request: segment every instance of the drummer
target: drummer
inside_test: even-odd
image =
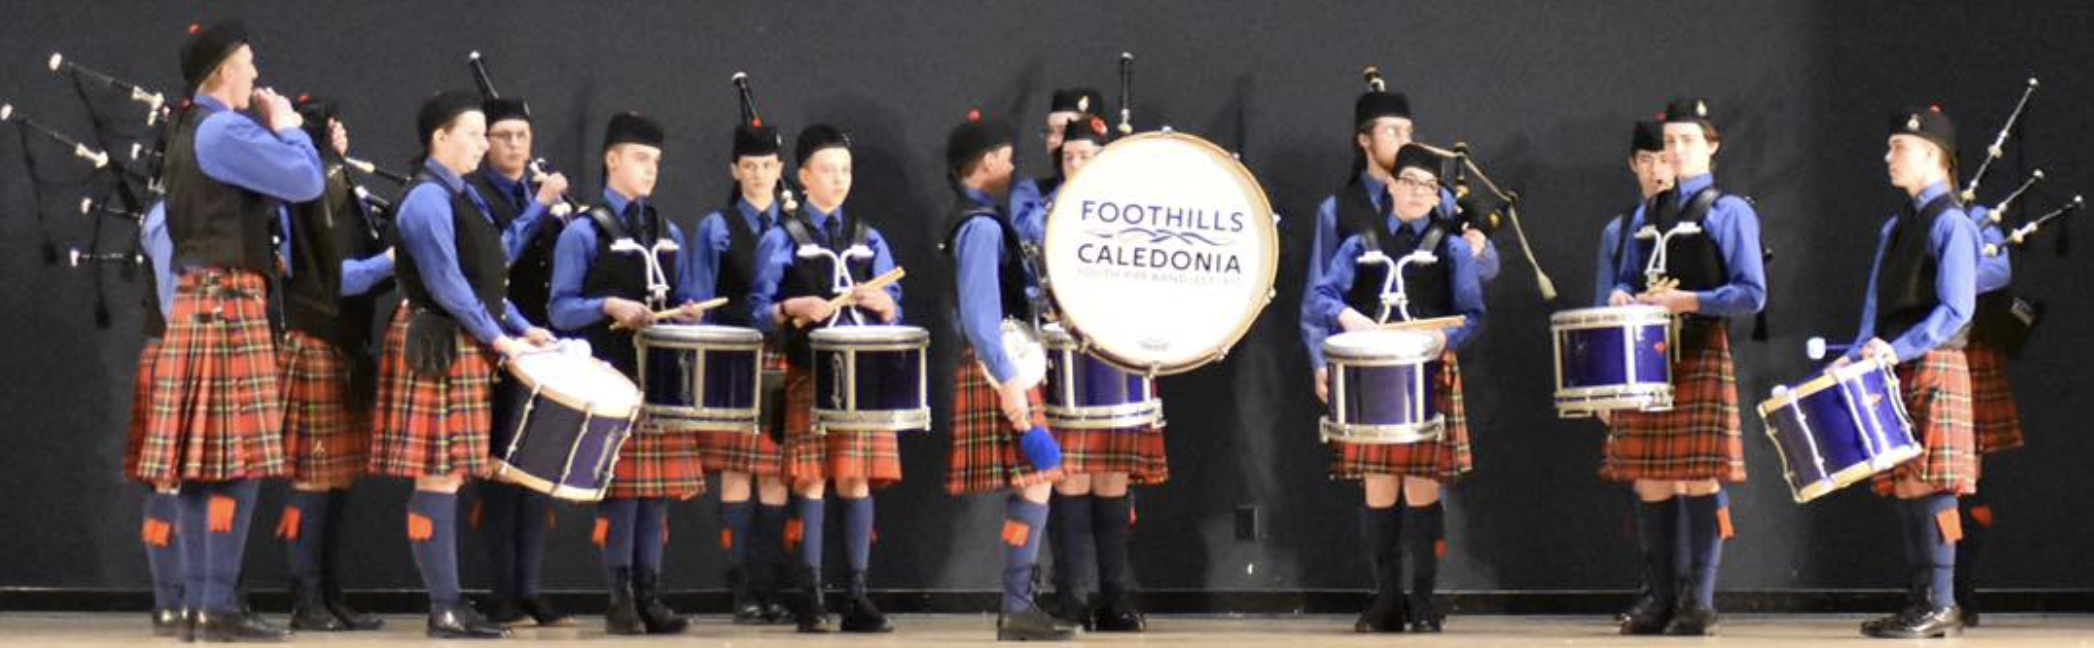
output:
[[[795,166],[806,195],[800,211],[785,217],[759,241],[749,306],[752,320],[766,333],[778,333],[784,340],[788,363],[783,474],[796,497],[797,524],[787,522],[786,543],[799,545],[794,577],[801,594],[793,613],[800,633],[827,633],[830,629],[821,587],[826,483],[833,481],[844,508],[850,598],[840,624],[843,632],[889,632],[893,628],[867,595],[866,575],[874,532],[873,489],[894,485],[902,478],[897,436],[891,431],[814,430],[813,356],[807,335],[811,329],[840,323],[892,324],[901,318],[901,289],[898,282],[879,288],[860,284],[848,293],[850,306],[834,307],[834,260],[858,245],[872,252],[870,256],[844,259],[845,271],[856,285],[896,268],[887,241],[846,204],[853,182],[852,141],[846,130],[818,123],[803,130],[796,139]],[[810,245],[830,253],[802,259],[797,253]]]
[[[1162,426],[1157,425],[1136,429],[1053,429],[1062,451],[1064,480],[1056,484],[1049,515],[1056,591],[1051,608],[1059,618],[1102,632],[1142,632],[1146,621],[1134,606],[1128,576],[1128,545],[1135,515],[1128,486],[1161,484],[1169,479]],[[1110,141],[1110,132],[1103,117],[1089,116],[1067,122],[1058,148],[1051,157],[1059,163],[1058,178],[1072,177]],[[1042,202],[1036,203],[1030,216],[1019,215],[1014,219],[1022,236],[1027,232],[1026,222],[1035,222],[1043,232],[1047,206],[1059,192],[1059,183]],[[1095,601],[1083,595],[1084,573],[1096,570],[1099,592]]]
[[[638,381],[635,334],[656,322],[655,308],[683,301],[676,258],[685,241],[676,224],[656,211],[651,200],[663,154],[664,133],[656,121],[627,111],[610,118],[601,150],[606,179],[603,200],[564,229],[555,248],[549,314],[555,327],[586,339],[594,355]],[[670,501],[694,498],[705,490],[695,435],[667,430],[644,419],[620,448],[606,498],[600,503],[593,541],[600,547],[609,595],[605,621],[608,634],[674,634],[683,632],[689,623],[660,600],[660,579]],[[618,250],[614,245],[629,242],[647,249],[646,253]]]
[[[1457,351],[1478,335],[1485,313],[1480,274],[1468,239],[1448,233],[1448,225],[1430,217],[1442,188],[1438,177],[1447,160],[1416,145],[1404,145],[1396,153],[1386,198],[1394,213],[1389,218],[1357,230],[1338,247],[1307,300],[1319,341],[1336,333],[1371,330],[1382,326],[1372,314],[1382,309],[1381,286],[1388,270],[1381,266],[1359,267],[1362,255],[1376,248],[1393,260],[1422,249],[1438,257],[1436,263],[1408,265],[1403,277],[1411,319],[1463,315],[1462,325],[1449,329],[1423,329],[1443,350],[1437,375],[1437,407],[1446,420],[1439,440],[1389,445],[1339,442],[1331,448],[1332,478],[1361,481],[1366,498],[1360,513],[1377,585],[1373,604],[1355,623],[1356,632],[1420,632],[1439,632],[1443,621],[1433,602],[1438,563],[1445,551],[1441,488],[1472,468]],[[1411,590],[1407,601],[1402,596],[1400,559],[1406,550],[1410,554]],[[1328,383],[1317,384],[1318,397],[1329,401]],[[1407,504],[1402,515],[1396,510],[1399,500]]]
[[[1634,246],[1625,247],[1608,304],[1618,306],[1640,303],[1660,306],[1680,317],[1678,356],[1670,374],[1674,380],[1674,408],[1665,412],[1620,412],[1613,415],[1601,473],[1603,480],[1632,482],[1640,502],[1637,512],[1639,542],[1646,565],[1687,572],[1655,580],[1654,596],[1629,612],[1620,629],[1625,634],[1709,635],[1719,622],[1712,599],[1723,543],[1732,533],[1722,482],[1743,482],[1746,472],[1726,318],[1754,314],[1764,307],[1766,292],[1757,215],[1749,201],[1716,189],[1711,171],[1723,142],[1706,99],[1679,99],[1669,103],[1661,118],[1666,161],[1672,166],[1677,185],[1650,199],[1626,224],[1632,234],[1649,227],[1668,236],[1664,264],[1656,269],[1669,286],[1649,287],[1645,265],[1658,238],[1638,235]],[[1684,233],[1677,224],[1699,224],[1700,233]],[[1684,548],[1677,544],[1682,534],[1689,540]]]
[[[1911,198],[1883,223],[1853,349],[1836,364],[1865,359],[1894,364],[1907,412],[1925,451],[1876,479],[1876,491],[1894,498],[1907,548],[1906,572],[1912,595],[1905,610],[1862,624],[1863,634],[1881,638],[1931,638],[1956,633],[1963,625],[1954,597],[1956,543],[1962,536],[1956,498],[1977,492],[1977,464],[1971,407],[1971,381],[1963,350],[1975,308],[1979,233],[1958,202],[1954,178],[1956,150],[1954,124],[1938,107],[1904,110],[1890,117],[1886,159],[1891,183]]]
[[[457,492],[467,479],[491,473],[489,402],[497,354],[511,359],[554,341],[551,332],[534,326],[503,296],[507,259],[499,229],[481,197],[459,177],[477,167],[486,150],[485,117],[477,97],[452,90],[425,100],[415,122],[426,159],[398,209],[395,271],[404,298],[388,334],[381,371],[378,433],[371,448],[371,474],[414,478],[416,487],[408,502],[406,532],[431,603],[427,634],[437,638],[479,638],[507,636],[506,628],[483,619],[461,596],[457,570]]]
[[[1018,230],[1001,208],[1012,177],[1012,135],[1007,124],[982,120],[978,110],[950,133],[945,151],[950,184],[958,195],[945,248],[955,261],[959,326],[969,345],[956,368],[952,449],[946,490],[953,495],[1005,493],[1005,515],[1000,536],[1003,543],[1002,599],[996,632],[999,641],[1066,640],[1074,637],[1074,626],[1051,615],[1035,601],[1032,582],[1039,546],[1048,525],[1048,499],[1061,476],[1059,447],[1045,429],[1039,386],[1020,383],[1017,366],[1004,347],[1002,329],[1007,318],[1029,323],[1033,314],[1029,291],[1037,283],[1027,270],[1020,247]]]
[[[720,476],[721,543],[727,559],[727,581],[733,595],[733,621],[739,624],[785,621],[787,612],[775,598],[778,575],[784,565],[781,550],[788,492],[782,477],[780,440],[783,434],[767,416],[762,435],[737,432],[697,432],[703,465]],[[758,241],[776,227],[782,214],[779,193],[783,186],[782,144],[777,130],[754,119],[752,108],[749,120],[735,127],[729,169],[738,189],[725,208],[707,215],[694,229],[694,244],[682,257],[686,295],[699,302],[718,297],[730,298],[730,306],[706,311],[706,323],[755,329],[749,310]],[[766,373],[786,371],[785,356],[769,336],[763,350]],[[751,511],[752,481],[757,501]]]

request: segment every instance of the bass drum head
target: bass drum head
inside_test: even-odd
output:
[[[1200,138],[1179,133],[1143,133],[1124,138],[1106,147],[1059,191],[1047,223],[1044,254],[1046,272],[1059,313],[1088,341],[1095,356],[1134,372],[1163,374],[1183,373],[1217,360],[1242,337],[1271,297],[1278,259],[1278,233],[1267,196],[1250,172],[1228,152]]]
[[[563,345],[562,350],[528,353],[507,362],[505,367],[527,393],[535,388],[540,395],[577,410],[586,410],[598,417],[628,419],[641,404],[643,396],[634,382],[607,363]]]

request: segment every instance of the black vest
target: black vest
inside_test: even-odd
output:
[[[1877,273],[1875,293],[1876,305],[1874,328],[1877,337],[1887,340],[1895,339],[1927,317],[1941,303],[1935,287],[1939,266],[1931,246],[1931,230],[1939,217],[1963,218],[1947,212],[1957,204],[1951,194],[1943,194],[1915,210],[1908,203],[1894,219]],[[1950,341],[1949,348],[1960,348],[1968,326]]]
[[[277,224],[276,199],[210,178],[201,170],[195,147],[197,130],[211,111],[198,107],[183,110],[164,158],[163,177],[165,183],[167,224],[173,244],[172,268],[201,267],[245,270],[270,275],[275,269],[272,233]],[[248,119],[243,114],[233,118]]]
[[[1407,224],[1399,225],[1396,231],[1385,235],[1380,227],[1353,232],[1362,240],[1364,250],[1381,250],[1393,261],[1420,249],[1429,249],[1439,260],[1431,264],[1409,264],[1404,267],[1403,286],[1411,319],[1421,319],[1454,315],[1448,224],[1438,221],[1430,221],[1422,234],[1413,234]],[[1360,265],[1346,294],[1346,305],[1372,319],[1381,312],[1381,291],[1390,269],[1380,264]],[[1397,321],[1402,317],[1392,306],[1390,320]]]
[[[474,296],[498,323],[506,321],[505,295],[507,288],[507,261],[498,226],[489,220],[463,191],[452,192],[426,168],[419,172],[403,196],[411,194],[424,185],[432,185],[449,196],[455,236],[454,243],[460,270]],[[456,316],[437,305],[423,280],[408,248],[404,245],[396,247],[396,277],[404,298],[416,309],[456,320]]]
[[[1372,201],[1370,192],[1355,174],[1354,178],[1335,193],[1335,230],[1341,243],[1344,236],[1365,232],[1380,232],[1391,215],[1387,206],[1388,197],[1383,195],[1384,207],[1377,208]]]
[[[768,231],[753,231],[738,206],[743,202],[738,199],[718,214],[728,234],[729,246],[727,251],[719,257],[714,288],[714,295],[731,299],[728,307],[709,311],[712,320],[723,325],[746,327],[755,327],[747,306],[757,266],[757,244]],[[760,213],[759,218],[775,218]]]
[[[594,259],[583,278],[582,295],[590,299],[613,297],[640,302],[654,309],[673,305],[651,303],[648,287],[648,263],[640,253],[612,250],[612,244],[619,239],[629,239],[642,246],[652,249],[657,240],[674,240],[668,233],[668,224],[650,204],[628,203],[629,209],[638,204],[640,229],[636,232],[606,206],[591,207],[587,213],[598,234]],[[593,355],[609,363],[628,376],[637,378],[637,350],[634,331],[625,329],[613,330],[609,317],[577,330],[591,345]],[[672,290],[678,280],[677,251],[661,251],[656,257]]]
[[[997,268],[998,291],[1002,317],[1018,319],[1029,323],[1036,315],[1027,287],[1032,283],[1025,259],[1025,249],[1014,226],[1006,215],[996,210],[978,205],[963,198],[955,204],[956,215],[949,227],[943,247],[955,265],[957,277],[958,252],[957,243],[961,229],[966,223],[978,219],[988,219],[999,228],[1002,249]],[[955,281],[955,306],[957,309],[959,283]]]
[[[340,164],[329,164],[325,189],[320,199],[291,206],[291,273],[284,286],[287,327],[333,344],[338,350],[356,357],[368,349],[377,293],[383,292],[377,287],[361,295],[345,297],[341,295],[343,261],[366,258],[382,251],[380,242],[373,237],[361,200],[355,196]]]
[[[814,224],[811,217],[799,212],[782,219],[780,223],[792,241],[795,257],[782,276],[774,303],[780,304],[792,298],[810,296],[833,298],[833,264],[827,257],[806,258],[797,256],[797,248],[810,244],[820,245],[840,256],[853,244],[868,244],[872,229],[850,214],[849,209],[840,207],[835,218],[841,218],[838,240],[830,241],[824,232]],[[788,320],[780,325],[786,357],[790,363],[803,368],[812,366],[812,354],[807,333],[825,323],[815,321],[804,328],[796,327]],[[848,260],[845,270],[854,281],[861,283],[873,279],[874,258]]]
[[[1678,289],[1684,291],[1707,291],[1729,284],[1728,269],[1722,252],[1708,232],[1697,234],[1682,234],[1669,237],[1667,244],[1665,275],[1679,281]],[[1706,219],[1713,206],[1724,194],[1711,184],[1699,191],[1682,206],[1676,198],[1676,188],[1661,192],[1645,203],[1645,223],[1661,234],[1669,231],[1678,223],[1687,222],[1706,227]],[[1635,239],[1645,261],[1651,259],[1656,239]],[[1639,291],[1648,290],[1647,280],[1638,268],[1631,285]],[[1625,240],[1633,237],[1635,233],[1626,229],[1632,223],[1625,223],[1623,234]]]
[[[562,229],[562,223],[557,217],[547,214],[541,217],[546,219],[531,238],[523,243],[516,258],[509,261],[507,297],[526,318],[536,323],[549,322],[548,313],[553,253]],[[495,222],[501,231],[506,231],[535,198],[528,193],[521,203],[512,195],[499,189],[489,176],[494,172],[484,167],[464,177],[465,181],[475,187],[487,202]]]

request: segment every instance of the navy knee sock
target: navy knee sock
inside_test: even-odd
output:
[[[1091,501],[1092,514],[1088,529],[1080,529],[1093,537],[1093,551],[1086,556],[1079,545],[1075,559],[1081,564],[1088,556],[1094,563],[1097,570],[1100,592],[1109,596],[1117,596],[1127,591],[1128,569],[1128,554],[1133,516],[1133,496],[1124,494],[1118,497],[1092,496]]]
[[[1945,494],[1935,494],[1901,502],[1910,509],[1911,520],[1908,531],[1916,548],[1924,549],[1914,562],[1913,569],[1926,574],[1928,604],[1937,609],[1954,605],[1954,571],[1956,556],[1956,546],[1949,527],[1943,522],[1955,523],[1956,502],[1953,496]]]
[[[180,609],[184,607],[183,595],[185,584],[182,550],[182,535],[177,531],[181,518],[181,508],[178,496],[174,494],[149,491],[145,500],[141,536],[146,551],[153,584],[154,606],[155,610]]]
[[[751,541],[750,534],[752,510],[752,503],[746,500],[737,502],[722,501],[720,508],[720,522],[722,529],[722,548],[725,552],[726,564],[731,569],[740,569],[745,567],[748,562]]]
[[[1723,539],[1721,531],[1721,492],[1715,495],[1686,497],[1690,558],[1690,577],[1694,590],[1690,592],[1695,602],[1704,608],[1713,609],[1713,594],[1720,567]]]
[[[1049,521],[1053,578],[1058,594],[1075,603],[1082,603],[1086,572],[1095,569],[1096,547],[1097,542],[1093,524],[1093,497],[1089,495],[1065,495],[1057,493],[1051,497],[1049,508]]]
[[[801,525],[801,536],[798,556],[802,564],[813,569],[819,575],[823,562],[825,499],[810,499],[804,498],[795,498],[795,506]]]
[[[632,537],[634,568],[639,572],[660,573],[663,563],[663,556],[667,533],[668,500],[664,498],[643,498],[638,500]]]
[[[1031,572],[1037,562],[1038,551],[1047,523],[1048,507],[1043,503],[1034,503],[1015,493],[1008,496],[1005,520],[1001,536],[1005,546],[1005,556],[1002,580],[1003,587],[1002,610],[1006,613],[1022,612],[1033,607]]]
[[[630,569],[634,566],[635,536],[640,502],[627,498],[606,498],[598,504],[597,532],[594,537],[601,551],[601,562],[608,582],[615,582],[614,574],[621,569]]]
[[[854,573],[863,572],[868,569],[870,552],[875,530],[875,508],[873,499],[869,496],[857,499],[844,499],[846,555],[848,569]]]
[[[1420,603],[1429,603],[1436,589],[1439,554],[1444,538],[1444,507],[1440,502],[1422,507],[1405,507],[1404,514],[1410,518],[1404,524],[1404,543],[1407,547],[1411,572],[1411,598]]]
[[[292,489],[287,492],[277,536],[285,542],[290,577],[298,581],[316,581],[322,576],[321,567],[324,556],[324,547],[330,501],[329,492],[315,492]]]
[[[1644,556],[1645,584],[1659,602],[1670,605],[1677,595],[1676,586],[1680,575],[1675,567],[1679,546],[1681,508],[1675,497],[1656,502],[1637,502],[1636,511],[1638,541]]]
[[[407,531],[411,550],[433,609],[453,606],[459,603],[461,596],[457,564],[457,517],[458,499],[457,494],[417,490],[408,499]]]

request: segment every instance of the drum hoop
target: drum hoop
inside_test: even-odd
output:
[[[1552,328],[1594,328],[1610,326],[1669,323],[1674,317],[1659,306],[1610,306],[1585,308],[1556,312],[1550,317]]]
[[[825,346],[846,345],[851,346],[889,344],[899,344],[903,345],[917,343],[928,345],[930,336],[928,330],[920,327],[901,325],[879,325],[875,326],[829,326],[817,328],[809,332],[808,337],[810,344],[818,349]]]
[[[816,434],[827,435],[832,427],[841,432],[881,432],[886,433],[928,429],[931,425],[931,411],[927,406],[897,410],[856,411],[815,408],[813,429]]]
[[[1236,176],[1249,191],[1251,205],[1256,213],[1246,215],[1253,219],[1259,219],[1272,229],[1272,235],[1265,240],[1262,247],[1265,258],[1269,260],[1262,282],[1267,287],[1262,302],[1254,295],[1237,326],[1221,345],[1192,360],[1171,364],[1143,364],[1123,358],[1096,344],[1095,340],[1080,333],[1088,329],[1081,325],[1081,318],[1061,304],[1060,292],[1051,292],[1058,317],[1071,323],[1065,329],[1072,338],[1091,350],[1094,357],[1130,372],[1151,376],[1172,375],[1188,372],[1224,358],[1231,347],[1242,340],[1274,297],[1274,288],[1279,262],[1279,232],[1267,192],[1243,164],[1226,150],[1200,137],[1173,131],[1152,131],[1124,137],[1101,149],[1097,156],[1104,156],[1115,147],[1151,140],[1175,140],[1185,142],[1229,164],[1223,165],[1226,173]],[[1056,213],[1066,209],[1067,202],[1059,201],[1051,208],[1046,222],[1050,232],[1056,222],[1070,222],[1066,216],[1057,218]],[[1067,195],[1084,181],[1085,175],[1080,172],[1063,183],[1061,195]],[[1042,236],[1042,258],[1049,258],[1047,250],[1054,240],[1053,236]],[[1051,277],[1053,271],[1050,266],[1045,273]]]
[[[1849,379],[1875,371],[1879,368],[1890,369],[1877,361],[1853,362],[1843,367],[1832,367],[1820,372],[1809,380],[1763,401],[1759,407],[1763,415],[1768,411],[1782,407],[1839,384]]]
[[[667,346],[682,344],[724,345],[731,346],[750,345],[761,346],[762,334],[754,329],[709,325],[679,325],[667,324],[648,327],[640,331],[635,337],[639,342]]]
[[[645,401],[645,396],[634,396],[631,407],[611,407],[588,402],[538,381],[538,377],[525,372],[515,363],[506,363],[505,368],[521,385],[532,390],[532,402],[539,396],[569,409],[612,419],[627,419],[641,409],[641,401]],[[596,363],[587,371],[596,371],[605,375],[615,375],[635,392],[639,392],[639,386],[634,386],[629,377],[611,368],[611,363],[590,359]]]
[[[1378,425],[1340,423],[1326,416],[1319,419],[1319,434],[1323,441],[1367,445],[1403,445],[1441,441],[1445,433],[1445,414],[1437,414],[1427,421],[1410,424]]]
[[[498,458],[495,461],[495,477],[499,480],[504,481],[563,500],[589,502],[602,500],[608,490],[608,482],[603,489],[587,489],[556,483],[530,474],[519,467]]]

